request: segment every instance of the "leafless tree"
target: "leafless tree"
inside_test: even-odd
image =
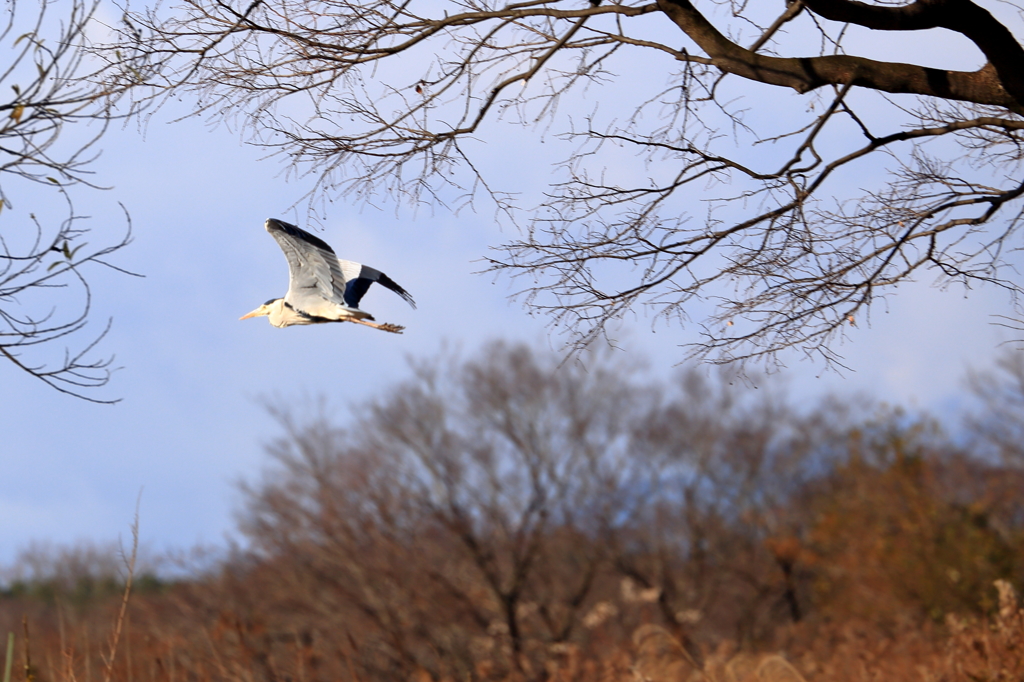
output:
[[[0,83],[10,88],[11,100],[0,104],[0,333],[0,354],[15,366],[61,392],[95,402],[113,402],[97,398],[91,390],[107,385],[111,371],[111,358],[96,358],[95,348],[109,327],[91,337],[81,335],[93,305],[88,273],[97,266],[126,272],[107,262],[107,257],[128,244],[130,237],[130,221],[103,245],[85,242],[92,231],[83,224],[87,217],[77,214],[72,199],[76,188],[102,189],[92,178],[89,166],[98,153],[95,146],[115,116],[113,106],[123,86],[100,80],[100,62],[90,59],[87,31],[100,29],[92,20],[99,2],[46,0],[30,6],[35,20],[28,22],[16,0],[8,0],[0,44],[11,52],[0,69]]]
[[[1013,348],[1002,353],[996,360],[994,370],[984,372],[974,371],[968,375],[968,386],[980,403],[980,408],[968,417],[968,427],[976,439],[980,449],[985,450],[1011,465],[1021,466],[1024,462],[1024,362],[1019,349]]]
[[[805,539],[808,520],[790,503],[814,475],[828,469],[829,455],[819,438],[845,426],[839,411],[822,410],[800,419],[773,390],[752,391],[688,371],[671,387],[606,359],[590,359],[586,368],[517,346],[492,344],[472,360],[448,359],[416,362],[414,378],[389,390],[341,429],[327,416],[275,408],[286,433],[269,448],[275,462],[263,479],[247,486],[241,525],[255,552],[251,572],[263,604],[250,607],[267,618],[286,613],[266,633],[309,627],[313,640],[348,631],[359,641],[352,654],[375,678],[390,679],[424,669],[435,677],[539,675],[562,651],[600,658],[602,641],[625,638],[643,622],[665,625],[699,667],[699,644],[717,635],[751,641],[810,607],[804,561],[775,540]]]
[[[797,414],[782,391],[766,383],[760,391],[737,390],[735,376],[727,373],[711,378],[693,371],[680,374],[673,391],[646,419],[634,443],[634,455],[646,464],[648,501],[634,518],[611,534],[614,560],[618,571],[648,593],[665,623],[686,643],[686,630],[725,632],[739,642],[761,639],[782,620],[800,621],[806,606],[806,586],[800,584],[804,567],[797,554],[806,537],[807,519],[798,502],[804,488],[836,458],[828,446],[847,425],[854,410],[846,404],[825,403],[806,414]]]
[[[519,236],[498,247],[490,266],[525,283],[519,294],[582,347],[630,311],[647,312],[655,322],[698,324],[701,335],[690,350],[711,361],[771,360],[788,347],[837,363],[834,345],[846,326],[865,319],[872,303],[914,278],[931,277],[940,285],[986,283],[1006,289],[1014,301],[1021,285],[1011,269],[1024,184],[1019,176],[1024,102],[1024,50],[1010,31],[1016,4],[1001,3],[998,17],[972,0],[861,3],[850,0],[740,1],[645,0],[560,2],[556,0],[427,2],[320,0],[184,0],[170,10],[133,13],[118,54],[160,66],[145,76],[155,98],[194,94],[197,110],[248,129],[251,141],[277,153],[298,171],[319,176],[313,198],[346,195],[369,201],[380,195],[417,202],[471,202],[482,194],[519,228]],[[499,143],[532,128],[565,152],[541,197],[519,196],[524,183],[487,170],[479,139]],[[871,58],[888,44],[917,36],[935,52],[958,55],[963,71]]]
[[[633,464],[628,452],[633,418],[645,408],[644,390],[631,385],[604,363],[587,371],[535,356],[524,348],[494,344],[476,362],[420,362],[415,378],[385,395],[359,425],[342,431],[324,421],[301,425],[279,412],[288,433],[272,450],[278,465],[260,485],[249,488],[244,528],[260,552],[279,561],[290,598],[315,590],[317,616],[336,618],[342,630],[365,620],[361,638],[375,669],[384,676],[424,669],[436,676],[470,674],[476,661],[487,660],[496,670],[536,676],[554,647],[577,639],[600,584],[608,591],[609,563],[598,539],[642,498],[621,489]]]

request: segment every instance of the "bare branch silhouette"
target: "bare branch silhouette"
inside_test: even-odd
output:
[[[102,63],[91,58],[88,35],[98,3],[81,0],[59,4],[48,0],[38,5],[33,23],[25,23],[13,1],[0,37],[0,45],[11,49],[15,56],[0,69],[0,85],[7,85],[14,97],[0,106],[0,357],[60,392],[93,402],[117,402],[96,397],[93,390],[108,384],[112,369],[110,358],[96,357],[97,346],[109,329],[109,320],[102,332],[82,338],[92,310],[91,272],[99,266],[131,275],[106,259],[131,242],[131,223],[127,216],[121,235],[100,244],[86,239],[97,234],[85,225],[87,217],[76,213],[72,197],[77,188],[104,189],[93,180],[90,165],[98,156],[97,143],[117,116],[112,106],[124,88],[101,78]],[[46,200],[32,211],[22,204],[35,201],[42,195]]]
[[[1021,286],[1012,268],[1024,190],[1019,171],[1024,128],[1024,51],[1006,24],[970,0],[920,0],[901,7],[831,0],[766,3],[674,1],[566,4],[555,1],[415,3],[381,0],[369,3],[332,0],[187,0],[169,12],[132,14],[112,68],[142,87],[138,108],[189,92],[209,120],[236,122],[251,141],[281,156],[296,171],[318,177],[310,201],[342,195],[373,202],[380,196],[461,207],[486,197],[519,231],[489,257],[490,269],[521,281],[521,300],[570,334],[571,346],[581,349],[631,312],[647,312],[656,324],[700,325],[701,339],[690,346],[693,355],[718,362],[772,359],[792,347],[830,363],[841,362],[834,343],[898,285],[928,275],[940,286],[987,284],[1005,289],[1014,302]],[[475,142],[536,129],[553,130],[569,151],[535,204],[481,170]],[[964,71],[873,59],[849,35],[854,28],[878,32],[878,42],[922,31],[954,31],[964,47]],[[651,79],[630,77],[639,72],[664,74],[664,85],[645,92]],[[581,117],[578,102],[595,94],[600,105]],[[973,69],[966,45],[979,49],[985,63]],[[129,61],[154,65],[143,73],[123,66]]]

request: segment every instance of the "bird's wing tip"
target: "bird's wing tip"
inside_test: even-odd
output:
[[[412,306],[413,310],[417,308],[416,304],[412,296],[406,290],[385,274],[377,270],[377,281],[384,286],[397,294]]]

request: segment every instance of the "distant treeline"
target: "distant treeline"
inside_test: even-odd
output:
[[[694,368],[659,382],[605,354],[567,362],[522,346],[494,343],[469,360],[450,356],[414,363],[412,377],[341,420],[322,405],[270,406],[283,434],[267,447],[271,462],[262,477],[246,484],[238,523],[247,545],[199,576],[162,582],[151,576],[132,599],[118,679],[390,680],[635,679],[718,673],[741,680],[736,652],[781,651],[809,679],[852,679],[838,660],[867,660],[890,676],[930,669],[935,679],[974,679],[975,666],[1024,671],[1024,625],[1012,594],[1024,581],[1024,361],[1007,354],[995,374],[971,378],[979,410],[955,425],[956,438],[930,417],[863,400],[829,399],[797,407],[770,382]],[[0,599],[0,629],[21,633],[23,614],[52,663],[53,679],[102,674],[102,657],[86,650],[105,640],[123,582],[90,568],[79,573],[102,586],[85,597],[73,571],[58,571],[38,559]]]

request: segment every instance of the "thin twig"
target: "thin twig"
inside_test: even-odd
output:
[[[104,676],[104,682],[110,682],[112,675],[117,650],[126,614],[133,581],[138,549],[139,535],[138,531],[139,525],[139,514],[138,509],[141,496],[141,491],[131,527],[133,541],[131,555],[125,562],[127,570],[126,583],[118,615],[112,636],[109,653],[105,661],[106,666]]]

